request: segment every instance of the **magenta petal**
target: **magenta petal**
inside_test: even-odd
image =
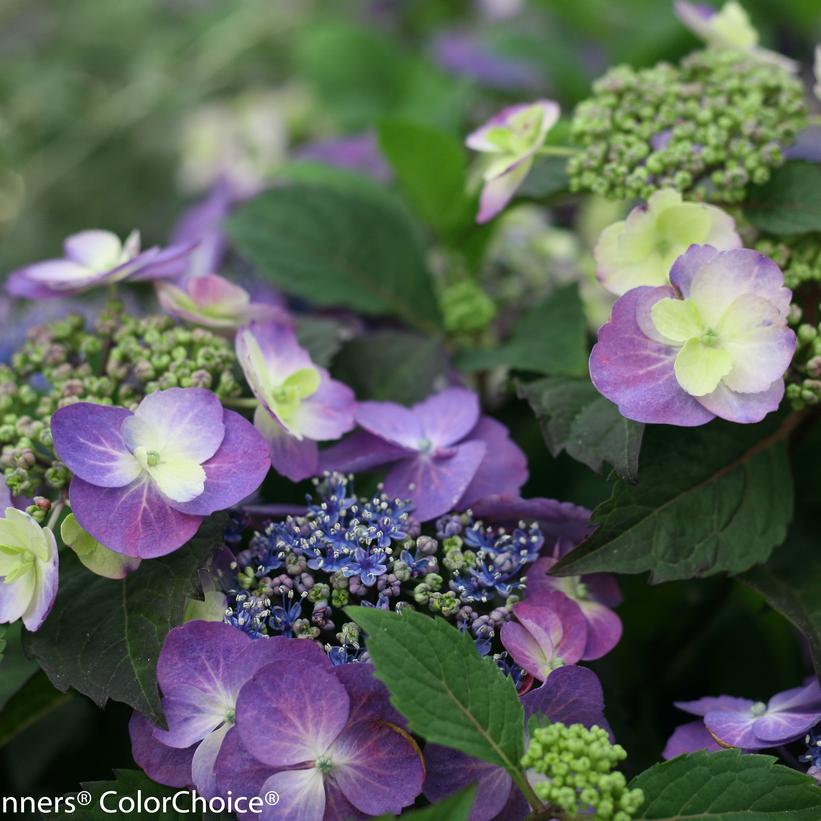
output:
[[[372,665],[365,663],[351,663],[334,667],[333,671],[336,676],[345,686],[350,701],[349,724],[364,720],[379,720],[389,722],[401,727],[406,726],[406,720],[390,703],[389,692],[383,683],[374,677]],[[320,651],[316,644],[311,642]]]
[[[368,401],[358,403],[355,410],[355,420],[362,428],[396,446],[413,450],[419,449],[425,437],[420,420],[411,410],[395,403],[387,402]]]
[[[152,558],[173,552],[192,538],[199,528],[201,517],[184,514],[172,508],[150,480],[138,480],[122,488],[97,487],[75,476],[71,483],[69,496],[73,512],[80,525],[97,540],[114,551],[140,558]]]
[[[413,451],[390,444],[383,439],[360,429],[338,443],[320,453],[320,471],[335,471],[345,473],[356,473],[370,470],[408,456]]]
[[[237,725],[243,742],[260,761],[274,767],[284,767],[315,759],[323,754],[342,730],[347,722],[350,702],[344,685],[328,670],[311,663],[298,662],[287,665],[273,664],[262,668],[243,686],[237,701]]]
[[[502,627],[500,633],[501,642],[514,661],[527,672],[539,680],[543,680],[547,674],[549,662],[554,658],[555,654],[549,644],[544,645],[526,629],[516,622],[507,622]]]
[[[749,394],[733,392],[722,383],[711,393],[697,398],[698,402],[710,412],[729,421],[746,424],[759,422],[769,413],[777,410],[782,400],[785,388],[783,379],[779,378],[765,391],[759,393]]]
[[[686,702],[675,702],[675,706],[679,709],[690,714],[705,717],[710,711],[733,711],[746,714],[755,705],[752,700],[730,696],[717,696],[715,697],[704,697],[700,699]]]
[[[486,446],[480,442],[467,442],[452,449],[452,455],[441,457],[425,454],[401,461],[390,470],[384,482],[385,492],[390,496],[411,500],[415,507],[415,516],[420,521],[426,521],[442,515],[453,509],[474,476],[486,452]]]
[[[809,712],[821,709],[821,686],[817,678],[813,677],[808,684],[781,692],[773,696],[768,703],[768,711],[783,711],[788,710],[800,712]]]
[[[129,726],[133,758],[143,771],[153,780],[161,784],[174,787],[186,787],[193,784],[191,769],[195,746],[184,749],[178,749],[166,746],[156,739],[153,734],[155,729],[154,725],[142,714],[135,712],[130,719]]]
[[[288,432],[261,404],[254,413],[254,425],[268,444],[268,455],[272,466],[279,473],[295,483],[319,474],[319,450],[316,442],[306,438],[300,439]]]
[[[513,607],[513,613],[526,629],[535,634],[538,629],[544,631],[549,637],[556,655],[560,657],[565,664],[573,664],[580,659],[587,642],[587,624],[579,605],[571,598],[560,592],[551,592],[536,596],[530,596],[527,601],[517,603]]]
[[[102,487],[121,487],[134,481],[143,470],[129,450],[121,432],[122,423],[133,414],[124,408],[80,402],[59,409],[52,417],[51,426],[55,452],[75,476]]]
[[[721,711],[709,711],[704,718],[704,724],[713,736],[722,744],[748,750],[761,749],[771,745],[758,741],[753,728],[757,719],[749,712]]]
[[[234,686],[240,687],[260,669],[275,662],[294,662],[309,663],[314,666],[329,670],[335,670],[325,652],[317,642],[303,639],[288,638],[281,636],[274,636],[261,641],[253,641],[242,651],[241,664],[235,665],[232,681]]]
[[[263,437],[249,421],[233,411],[223,410],[223,421],[225,432],[221,445],[215,454],[202,465],[206,475],[204,492],[192,501],[183,503],[169,502],[176,510],[185,513],[204,516],[235,505],[257,490],[267,474],[270,466],[266,443]]]
[[[325,815],[326,803],[324,780],[321,772],[313,767],[303,769],[298,769],[278,772],[268,778],[261,787],[260,795],[263,796],[272,791],[277,793],[279,800],[276,805],[265,804],[259,816],[260,821],[315,821],[322,821]]]
[[[618,615],[608,607],[593,601],[583,600],[578,603],[587,622],[587,640],[582,659],[587,660],[599,659],[611,651],[618,643],[622,634],[622,623]]]
[[[470,441],[483,441],[487,448],[486,455],[458,504],[458,509],[467,509],[479,501],[493,494],[517,494],[529,477],[526,455],[510,438],[508,430],[505,426],[490,417],[482,417],[468,435]]]
[[[704,750],[714,752],[723,749],[709,733],[703,722],[699,720],[682,725],[676,728],[668,740],[661,757],[667,760],[683,754]]]
[[[155,736],[160,742],[176,748],[186,748],[201,741],[226,721],[229,712],[233,707],[232,701],[218,692],[204,690],[182,684],[176,686],[170,694],[164,696],[162,700],[163,710],[169,730],[155,729]]]
[[[192,759],[192,780],[198,792],[207,798],[214,798],[218,793],[215,766],[216,761],[225,737],[231,728],[230,724],[225,724],[207,735],[197,746]]]
[[[334,742],[328,753],[332,761],[338,760],[342,762],[333,768],[334,780],[347,799],[358,809],[370,815],[400,814],[402,809],[412,804],[421,791],[424,778],[424,768],[421,753],[412,738],[399,728],[385,722],[372,720],[358,722],[348,726]]]
[[[425,438],[431,442],[434,448],[446,447],[462,440],[476,426],[480,411],[478,396],[474,392],[461,388],[448,388],[413,406],[412,412],[419,421]]]
[[[693,279],[698,271],[704,266],[711,262],[719,255],[719,251],[714,247],[709,245],[691,245],[684,254],[680,255],[673,264],[669,273],[670,281],[684,299],[689,297]]]
[[[305,437],[318,441],[335,440],[353,429],[355,424],[354,419],[355,395],[347,385],[330,378],[326,371],[319,368],[322,380],[316,393],[303,401],[297,410],[291,423],[293,428]]]
[[[424,751],[426,767],[426,775],[423,788],[424,795],[432,803],[438,803],[447,797],[472,784],[476,784],[477,789],[470,815],[468,821],[490,821],[503,810],[510,796],[513,784],[510,776],[504,769],[471,757],[454,750],[434,744],[426,744]]]
[[[680,387],[675,377],[674,362],[679,349],[650,339],[640,327],[638,315],[647,313],[655,302],[674,295],[673,289],[665,286],[655,288],[644,286],[629,291],[618,299],[613,307],[610,320],[599,329],[598,340],[591,353],[589,367],[592,381],[599,392],[617,405],[622,415],[635,421],[690,426],[703,425],[715,416]]]
[[[536,714],[547,715],[552,722],[560,722],[566,724],[580,723],[587,727],[597,725],[609,731],[609,726],[604,715],[604,698],[601,684],[594,671],[585,668],[572,665],[555,669],[540,687],[532,690],[521,698],[527,719]]]
[[[755,720],[753,730],[756,739],[765,746],[781,746],[802,737],[821,720],[821,712],[793,712],[769,712]]]
[[[615,577],[606,573],[596,573],[583,576],[582,580],[585,585],[592,600],[605,605],[611,608],[616,607],[621,604],[623,598],[620,591],[618,583]]]

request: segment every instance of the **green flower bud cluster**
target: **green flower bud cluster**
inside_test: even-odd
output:
[[[629,821],[644,801],[644,794],[640,789],[628,790],[624,774],[613,769],[626,758],[626,751],[619,745],[611,743],[605,730],[597,726],[587,728],[580,724],[553,723],[533,730],[528,748],[522,760],[523,767],[534,770],[547,778],[534,785],[534,790],[541,800],[574,816],[585,817],[590,815],[611,821]]]
[[[789,322],[796,334],[797,340],[797,347],[795,356],[786,377],[786,385],[785,394],[794,410],[799,410],[821,403],[821,322],[815,324],[803,320],[803,311],[798,304],[792,303]],[[814,312],[816,316],[821,315],[821,303]]]
[[[764,236],[757,240],[754,248],[774,260],[784,272],[785,285],[793,291],[805,283],[821,281],[821,237],[816,234],[805,234],[795,237],[774,237]]]
[[[475,280],[465,278],[445,286],[439,294],[439,302],[446,330],[454,334],[476,334],[486,329],[495,317],[496,309],[493,301]]]
[[[711,49],[690,54],[678,67],[665,63],[638,71],[626,66],[616,66],[594,84],[594,95],[576,108],[572,124],[572,138],[583,150],[568,162],[571,190],[595,192],[612,199],[647,198],[659,188],[674,188],[714,202],[731,203],[743,201],[748,184],[766,183],[772,170],[783,162],[782,148],[790,144],[806,120],[806,106],[800,82],[784,69],[740,52]]]
[[[70,315],[32,329],[23,345],[13,354],[10,366],[0,365],[0,468],[12,494],[32,496],[40,492],[54,499],[70,480],[70,471],[54,456],[49,419],[60,407],[79,401],[134,407],[147,394],[167,387],[208,387],[221,397],[231,397],[242,393],[235,355],[229,342],[205,329],[191,329],[176,325],[171,318],[163,316],[135,317],[124,313],[122,303],[112,301],[90,328],[80,315]]]

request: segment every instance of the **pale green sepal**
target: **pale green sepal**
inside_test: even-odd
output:
[[[690,339],[679,352],[675,361],[675,375],[680,386],[691,396],[704,396],[715,390],[723,377],[729,373],[733,365],[732,356],[723,349],[706,344],[698,339]]]
[[[670,298],[665,298],[655,303],[651,309],[651,317],[656,330],[665,337],[675,342],[684,343],[691,339],[701,336],[704,330],[703,323],[697,307],[691,300],[682,300]]]
[[[81,563],[94,574],[111,579],[122,579],[140,565],[140,559],[123,555],[111,550],[97,541],[80,526],[73,514],[69,514],[62,523],[60,530],[61,539],[66,546],[75,552]]]
[[[201,620],[203,621],[222,622],[227,606],[227,599],[224,593],[217,591],[206,591],[204,594],[204,600],[190,599],[187,601],[184,612],[183,621],[185,622]]]

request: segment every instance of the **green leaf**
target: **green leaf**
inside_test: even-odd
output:
[[[370,315],[393,315],[425,331],[435,332],[439,326],[438,307],[415,228],[400,210],[366,194],[320,187],[295,186],[267,191],[242,206],[228,222],[229,232],[238,250],[282,290],[321,306],[342,306]]]
[[[790,529],[786,543],[777,550],[768,561],[741,576],[741,580],[760,593],[772,607],[781,613],[797,627],[807,640],[816,671],[821,677],[821,556],[818,551],[818,538],[817,515],[796,518]]]
[[[26,651],[37,660],[55,686],[63,692],[72,687],[90,698],[102,708],[109,699],[124,702],[162,724],[162,716],[156,682],[156,663],[165,635],[182,621],[187,599],[198,591],[197,572],[206,566],[212,552],[220,544],[224,517],[216,516],[206,521],[197,536],[181,549],[165,557],[144,561],[138,570],[122,580],[111,580],[90,574],[70,551],[61,553],[60,587],[53,610],[41,629],[25,636]]]
[[[315,316],[302,315],[295,318],[297,336],[300,345],[308,351],[313,362],[322,367],[328,367],[345,342],[353,332],[349,325],[335,319]]]
[[[745,216],[757,229],[780,235],[794,235],[814,231],[821,231],[821,164],[793,161],[774,171],[771,178],[765,185],[752,188],[744,207]]]
[[[634,818],[660,821],[782,821],[817,821],[821,816],[821,791],[814,779],[778,763],[774,757],[763,755],[744,755],[735,749],[717,752],[698,752],[655,765],[638,776],[630,784],[630,789],[642,789],[646,799]]]
[[[563,374],[580,376],[587,373],[587,353],[585,319],[582,303],[575,283],[559,288],[535,306],[518,321],[509,340],[496,349],[466,352],[457,358],[456,363],[461,369],[469,371],[505,366],[518,370],[547,374]]]
[[[61,692],[55,688],[44,673],[37,670],[36,674],[27,679],[5,704],[0,715],[0,748],[20,733],[33,725],[39,720],[74,696],[72,692]]]
[[[345,611],[367,634],[368,651],[375,667],[375,675],[387,685],[394,705],[408,719],[410,728],[430,742],[447,746],[501,767],[516,775],[520,770],[519,762],[523,754],[524,714],[512,679],[503,675],[493,661],[479,655],[470,636],[462,633],[440,618],[433,618],[411,611],[400,615],[374,608],[350,607]]]
[[[392,119],[382,122],[378,130],[379,144],[414,209],[425,222],[446,236],[470,223],[475,212],[476,201],[467,195],[467,162],[466,153],[461,143],[447,132],[406,120]]]
[[[567,174],[567,158],[558,156],[545,156],[537,158],[532,168],[517,192],[518,198],[542,201],[569,190],[569,178]]]
[[[401,814],[404,821],[467,821],[474,799],[476,791],[476,786],[470,786],[434,805]],[[391,821],[397,817],[394,815],[382,815],[376,821]]]
[[[344,347],[335,360],[334,375],[347,384],[355,391],[358,401],[369,400],[392,401],[409,405],[420,401],[429,396],[443,379],[447,363],[437,338],[425,337],[403,331],[384,330],[373,332],[357,337]]]
[[[60,537],[63,543],[75,553],[85,567],[93,573],[111,579],[119,579],[124,577],[134,564],[134,560],[108,548],[96,540],[81,527],[73,514],[68,514],[61,523],[60,532]]]
[[[554,457],[562,451],[599,473],[604,463],[609,463],[624,480],[634,482],[638,479],[639,454],[645,425],[623,418],[617,407],[598,392],[587,377],[551,376],[527,383],[517,382],[518,396],[527,400],[536,416],[546,444]]]
[[[24,655],[22,644],[22,625],[20,621],[6,626],[4,635],[5,647],[0,665],[0,711],[9,700],[34,674],[38,669],[38,664]]]
[[[601,571],[636,573],[650,571],[653,582],[708,576],[721,572],[740,573],[767,559],[775,546],[783,542],[793,511],[792,479],[784,440],[796,423],[796,414],[776,429],[774,421],[754,426],[717,422],[696,430],[651,426],[645,431],[640,481],[635,486],[617,479],[610,499],[595,508],[592,523],[597,526],[594,534],[555,565],[553,573],[571,575]]]

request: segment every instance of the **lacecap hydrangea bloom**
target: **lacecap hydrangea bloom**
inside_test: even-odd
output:
[[[742,242],[735,229],[735,221],[718,207],[696,202],[684,202],[681,193],[672,189],[662,189],[652,194],[646,203],[631,210],[626,219],[612,224],[602,232],[594,249],[598,278],[608,291],[620,295],[638,286],[659,286],[667,284],[670,270],[675,260],[693,244],[708,244],[719,250],[728,250],[742,247]]]
[[[515,105],[504,109],[467,137],[466,144],[469,148],[487,155],[487,161],[483,173],[483,184],[477,222],[482,223],[489,221],[506,206],[531,169],[535,156],[544,143],[548,132],[559,119],[560,110],[558,104],[549,100],[540,100],[533,103]]]
[[[754,423],[778,407],[784,392],[783,376],[797,347],[795,334],[786,326],[792,293],[783,286],[783,274],[773,261],[752,250],[740,249],[721,252],[710,246],[692,246],[672,266],[669,286],[634,288],[616,301],[610,320],[601,328],[590,358],[590,374],[595,387],[618,406],[623,416],[642,422],[692,426],[704,424],[717,416],[734,422]]]
[[[743,750],[752,751],[785,745],[800,738],[821,721],[821,688],[816,678],[811,683],[776,694],[767,703],[731,696],[706,697],[693,701],[675,703],[678,708],[693,715],[699,716],[702,720],[679,726],[669,740],[664,753],[665,759],[700,749],[713,749],[718,746],[739,748]]]
[[[184,272],[194,246],[190,244],[173,245],[164,249],[155,246],[141,252],[140,233],[134,230],[123,243],[114,233],[103,230],[88,230],[70,236],[64,241],[64,258],[49,260],[26,266],[10,273],[5,288],[11,295],[32,299],[69,296],[98,286],[118,283],[127,280],[135,281],[154,280],[178,276]]]
[[[254,322],[240,329],[236,338],[236,352],[247,381],[259,404],[254,414],[254,424],[268,442],[271,463],[275,470],[295,482],[320,473],[318,441],[336,440],[354,427],[354,395],[349,387],[331,378],[326,370],[314,364],[309,354],[299,344],[292,325],[274,321]]]
[[[0,514],[0,623],[10,623],[21,619],[28,631],[36,631],[42,624],[50,611],[56,596],[58,584],[58,549],[54,535],[48,527],[42,527],[30,515],[11,506],[11,500],[4,483],[0,482],[0,498]]]
[[[235,505],[258,488],[269,469],[264,440],[251,424],[239,414],[224,409],[215,394],[200,388],[174,388],[153,393],[142,400],[133,413],[125,408],[78,402],[59,409],[50,422],[55,452],[73,474],[69,494],[73,512],[82,528],[105,546],[127,555],[148,558],[164,555],[180,547],[194,535],[206,515]]]

